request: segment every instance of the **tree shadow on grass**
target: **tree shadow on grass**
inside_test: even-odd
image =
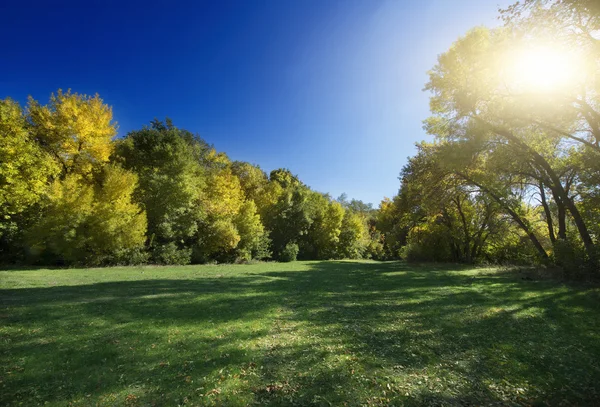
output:
[[[363,365],[372,367],[375,376],[393,377],[379,391],[385,401],[395,400],[404,404],[476,405],[518,403],[527,404],[547,402],[553,405],[565,403],[595,404],[598,400],[600,372],[597,355],[600,355],[600,329],[598,293],[594,290],[577,290],[547,282],[532,282],[516,280],[512,275],[500,274],[476,275],[457,272],[456,267],[440,265],[426,266],[416,270],[405,264],[358,264],[350,262],[324,262],[313,265],[313,271],[324,275],[319,288],[311,289],[311,273],[269,273],[289,279],[295,296],[288,297],[288,306],[298,310],[295,317],[325,329],[329,337],[342,339],[350,351],[361,356]]]
[[[506,274],[476,274],[456,265],[410,265],[399,262],[310,262],[308,270],[246,273],[182,280],[160,279],[96,283],[85,285],[0,290],[2,310],[2,370],[0,404],[7,405],[44,403],[84,405],[180,405],[247,405],[251,403],[277,405],[494,405],[542,403],[591,405],[598,400],[599,383],[600,327],[597,291],[556,286],[549,282],[520,281]]]

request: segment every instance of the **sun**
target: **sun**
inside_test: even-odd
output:
[[[512,86],[528,92],[557,92],[565,90],[575,85],[578,81],[580,62],[575,54],[567,50],[556,47],[548,46],[536,46],[519,49],[512,51],[508,57],[508,78]]]

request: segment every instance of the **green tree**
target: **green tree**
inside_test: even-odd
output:
[[[258,167],[246,162],[234,161],[231,165],[232,172],[239,178],[240,184],[245,196],[249,200],[256,201],[260,199],[267,191],[266,191],[269,180],[265,172]]]
[[[200,138],[185,130],[177,129],[168,119],[165,123],[155,120],[151,124],[137,131],[133,131],[117,143],[114,160],[138,175],[139,183],[134,195],[136,200],[146,211],[148,220],[148,235],[152,250],[156,252],[157,261],[166,262],[176,261],[186,263],[191,260],[191,253],[189,249],[197,239],[198,225],[206,218],[206,212],[200,204],[206,181],[206,170],[202,162],[209,153],[210,147]]]
[[[562,163],[556,158],[568,151],[563,149],[563,140],[580,143],[580,147],[593,149],[594,141],[593,120],[587,120],[581,116],[582,112],[578,105],[587,101],[575,96],[575,100],[533,88],[506,75],[510,51],[533,45],[534,35],[522,35],[513,25],[492,31],[479,27],[457,41],[449,51],[440,56],[438,63],[431,72],[427,89],[432,90],[431,106],[434,116],[427,121],[427,130],[441,140],[452,142],[473,142],[490,146],[499,146],[520,161],[518,166],[530,168],[530,178],[538,178],[556,197],[570,215],[589,259],[595,260],[595,246],[586,220],[582,215],[579,204],[569,192],[569,187],[561,173]],[[589,126],[589,132],[584,137],[577,129],[581,123]],[[562,153],[556,154],[556,148],[562,148]],[[561,93],[564,88],[556,88]],[[565,92],[572,88],[565,88]]]
[[[272,247],[275,258],[279,258],[288,244],[299,244],[308,233],[313,221],[312,205],[310,200],[312,192],[287,170],[279,170],[271,171],[269,186],[269,201],[265,202],[262,213],[263,220],[272,240]]]

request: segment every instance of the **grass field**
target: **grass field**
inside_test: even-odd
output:
[[[519,275],[488,270],[435,265],[419,266],[396,262],[330,262],[276,264],[52,270],[0,270],[0,406],[96,406],[270,405],[600,405],[600,289],[564,286],[555,282],[523,280]]]

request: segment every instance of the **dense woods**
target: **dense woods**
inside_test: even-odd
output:
[[[378,210],[363,202],[316,192],[285,168],[266,173],[256,165],[231,160],[193,132],[176,127],[169,119],[157,120],[118,139],[111,109],[99,97],[59,91],[44,105],[30,98],[25,108],[8,98],[0,102],[0,253],[3,263],[32,263],[54,265],[84,264],[89,265],[144,263],[175,264],[260,260],[362,258],[431,261],[556,264],[575,274],[597,274],[599,258],[600,210],[600,14],[593,1],[531,1],[501,11],[503,26],[492,29],[477,27],[455,42],[432,69],[425,89],[431,92],[431,116],[424,125],[432,140],[417,144],[417,152],[402,169],[398,195],[382,201]],[[534,53],[550,43],[572,66]],[[517,63],[534,55],[537,66],[531,73]],[[542,71],[554,68],[554,76]]]
[[[90,265],[142,263],[177,264],[242,261],[273,258],[278,260],[383,257],[381,236],[373,231],[373,217],[371,208],[357,201],[339,202],[312,190],[286,169],[274,170],[268,175],[257,166],[244,162],[233,162],[197,135],[177,127],[168,119],[154,122],[121,138],[114,138],[117,132],[111,109],[100,98],[58,91],[45,106],[31,98],[25,110],[9,98],[1,102],[2,154],[1,181],[2,218],[0,227],[3,262],[29,262],[54,265],[86,264]]]

